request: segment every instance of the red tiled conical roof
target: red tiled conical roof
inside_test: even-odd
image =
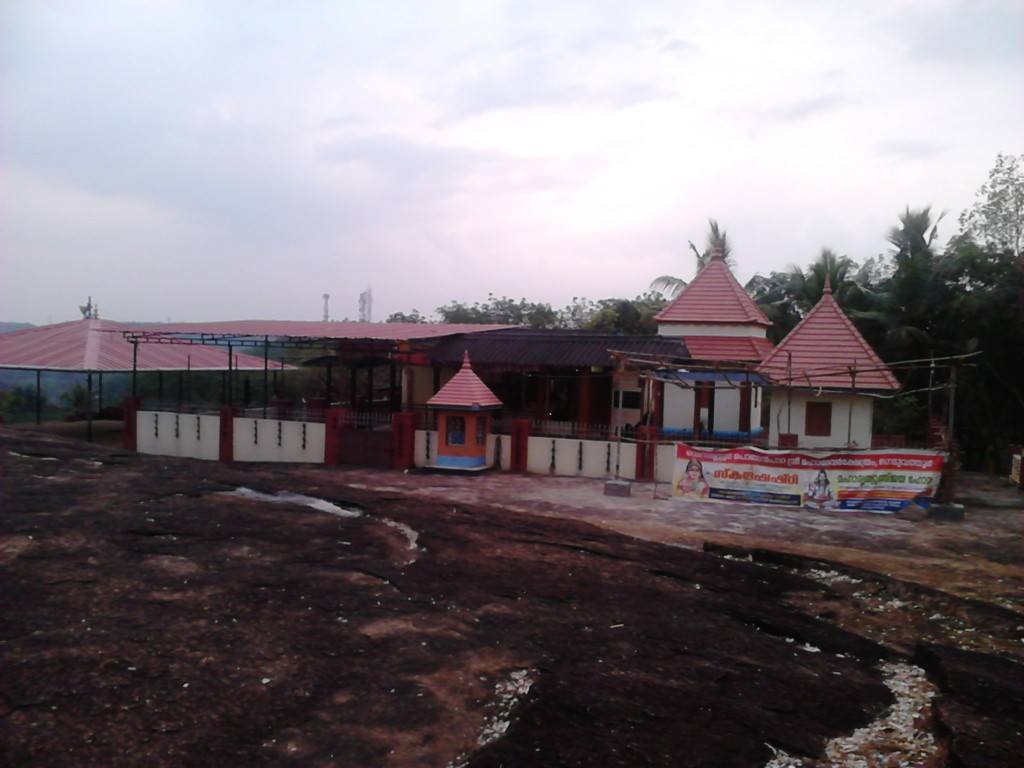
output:
[[[428,400],[427,405],[431,407],[466,409],[483,409],[500,408],[502,403],[474,372],[471,367],[468,351],[465,351],[461,368],[435,395]]]
[[[853,385],[858,390],[895,390],[901,387],[890,370],[881,360],[841,309],[833,297],[830,282],[826,280],[825,290],[820,301],[759,366],[757,370],[779,384],[786,384],[791,377],[792,386],[816,388],[820,387],[848,389]],[[851,383],[850,367],[856,368],[855,378]]]
[[[772,324],[738,282],[724,260],[714,256],[671,303],[654,318],[659,322],[670,323],[749,324],[768,326]]]

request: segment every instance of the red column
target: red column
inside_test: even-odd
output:
[[[392,445],[393,465],[394,469],[408,469],[414,467],[415,434],[417,425],[418,414],[414,412],[401,412],[392,414]]]
[[[219,443],[219,461],[228,463],[233,461],[233,424],[234,418],[238,411],[238,407],[225,405],[220,408],[219,431],[220,438]]]
[[[529,419],[517,419],[512,422],[510,469],[513,471],[526,473],[527,469],[528,445],[531,428],[531,423]]]
[[[576,417],[577,421],[583,424],[589,424],[591,420],[591,375],[589,371],[583,374],[579,380],[579,386],[577,402],[577,412]]]
[[[142,398],[135,396],[126,396],[123,402],[123,446],[126,450],[137,451],[137,414],[142,404]]]
[[[336,466],[341,463],[341,432],[346,414],[352,411],[347,408],[334,406],[326,409],[325,416],[325,454],[324,461],[325,465]]]

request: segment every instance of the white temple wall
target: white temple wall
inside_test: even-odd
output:
[[[835,448],[848,446],[858,448],[871,448],[872,441],[873,399],[864,395],[826,394],[816,397],[813,391],[793,390],[791,399],[784,388],[777,388],[772,390],[769,443],[773,447],[778,447],[778,434],[788,432],[798,435],[798,446],[810,448]],[[827,402],[832,404],[830,434],[826,436],[810,436],[806,434],[806,406],[808,402]]]
[[[658,323],[658,335],[666,337],[697,336],[715,336],[765,338],[767,329],[763,326],[755,325],[709,324],[665,323]]]

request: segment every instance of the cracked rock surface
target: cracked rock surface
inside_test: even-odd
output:
[[[5,587],[0,637],[0,764],[25,765],[594,766],[763,766],[781,751],[802,760],[824,760],[828,746],[879,720],[898,701],[885,665],[910,656],[906,649],[820,614],[822,600],[842,604],[864,584],[818,560],[786,568],[635,539],[588,524],[480,505],[459,505],[346,486],[344,474],[258,465],[236,466],[136,455],[0,427],[0,580]],[[935,677],[942,746],[987,765],[1004,765],[991,740],[1006,740],[1015,715],[1017,661],[982,653],[965,657],[934,643],[920,649],[914,663]],[[299,494],[363,513],[341,516],[302,505],[222,493],[242,486],[264,494]],[[991,682],[980,694],[968,681],[978,674]]]

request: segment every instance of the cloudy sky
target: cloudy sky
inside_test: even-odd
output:
[[[709,216],[719,219],[733,241],[739,278],[808,261],[825,245],[860,260],[884,250],[884,232],[906,204],[950,211],[941,234],[948,236],[999,152],[1024,153],[1024,2],[922,0],[918,2],[483,2],[123,2],[8,2],[0,4],[0,320],[41,323],[71,319],[90,293],[105,317],[128,320],[319,319],[322,293],[332,293],[332,317],[356,317],[358,293],[372,285],[375,319],[414,307],[426,312],[451,299],[483,300],[489,291],[564,305],[574,297],[634,296],[663,273],[692,277],[687,240],[703,241]]]

